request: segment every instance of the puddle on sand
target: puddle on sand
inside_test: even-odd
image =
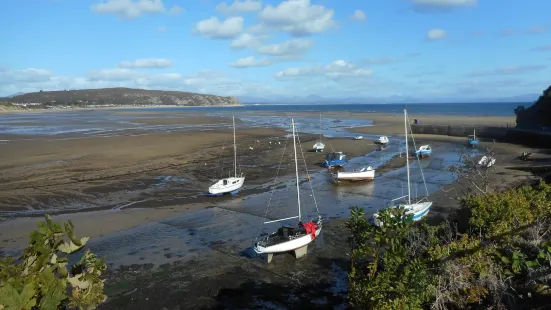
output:
[[[244,248],[252,245],[252,238],[257,234],[259,218],[255,216],[215,207],[171,218],[91,240],[88,244],[94,253],[101,257],[105,256],[111,268],[124,265],[152,263],[156,265],[160,265],[178,260],[189,260],[205,251],[215,248],[223,248],[225,252],[240,253]]]
[[[129,230],[95,239],[90,245],[100,256],[104,255],[108,257],[108,262],[116,266],[120,265],[152,263],[158,265],[192,257],[199,253],[216,248],[227,252],[240,253],[252,246],[253,240],[257,235],[275,231],[284,222],[265,224],[260,232],[267,204],[271,196],[271,206],[267,215],[267,219],[277,219],[296,216],[298,212],[296,189],[292,175],[280,180],[276,190],[248,196],[238,199],[213,199],[211,205],[215,207],[163,220]],[[356,205],[364,207],[367,213],[372,213],[387,206],[391,199],[403,196],[407,191],[407,178],[405,167],[378,175],[373,182],[353,183],[335,185],[329,181],[329,176],[326,170],[310,175],[319,209],[324,218],[348,218],[350,208]],[[447,143],[433,144],[434,152],[432,158],[421,160],[429,194],[438,191],[441,186],[452,183],[456,178],[450,173],[441,171],[442,167],[458,163],[458,147]],[[366,156],[360,157],[344,165],[365,165],[375,160],[383,163],[400,150],[397,143],[382,152],[374,152]],[[316,216],[313,197],[308,182],[301,184],[301,213],[305,220]],[[413,161],[411,165],[412,197],[421,196],[425,191],[417,161]],[[323,233],[311,249],[323,243]],[[295,219],[287,221],[287,225],[294,223]]]
[[[387,206],[390,200],[403,196],[407,191],[407,176],[405,167],[375,176],[375,180],[371,182],[349,183],[342,182],[338,185],[332,184],[326,171],[317,173],[311,175],[311,180],[315,193],[315,197],[321,213],[326,217],[349,217],[349,207],[357,205],[366,209],[366,213],[372,213]],[[410,163],[411,193],[412,197],[425,195],[425,190],[418,164],[423,165],[423,172],[429,194],[437,191],[444,185],[452,183],[456,177],[450,172],[439,170],[443,167],[457,164],[459,158],[457,145],[444,143],[433,144],[434,152],[432,158],[422,159],[419,164],[416,160]],[[272,195],[268,218],[273,219],[283,218],[297,215],[296,190],[294,186],[279,186],[273,193],[269,192],[252,195],[243,200],[232,200],[220,202],[219,206],[245,213],[263,216],[268,201]],[[345,170],[371,165],[377,167],[379,163],[384,165],[384,157],[389,159],[400,151],[397,144],[382,152],[374,152],[366,156],[356,158],[345,165]],[[304,219],[316,215],[309,185],[306,183],[301,186],[301,208]],[[287,184],[292,184],[293,180],[289,180]]]

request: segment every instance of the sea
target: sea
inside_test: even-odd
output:
[[[295,104],[267,104],[247,105],[236,107],[159,107],[124,109],[109,109],[69,110],[49,113],[35,112],[0,114],[0,134],[51,136],[64,139],[69,135],[77,134],[83,137],[101,136],[106,137],[125,135],[139,135],[156,132],[187,131],[205,131],[228,128],[232,124],[188,124],[184,123],[162,124],[152,124],[143,120],[158,117],[157,112],[162,113],[162,118],[194,117],[198,115],[217,117],[226,117],[234,113],[238,121],[237,128],[280,128],[288,131],[291,116],[295,113],[310,112],[314,115],[295,118],[298,131],[314,134],[322,134],[327,137],[349,137],[354,135],[350,129],[372,125],[373,121],[365,117],[365,113],[379,113],[402,114],[405,107],[414,115],[425,115],[428,122],[431,115],[500,116],[513,116],[518,103],[459,103],[457,104]],[[330,116],[331,112],[346,112],[350,115],[345,118]],[[363,113],[364,117],[354,118],[354,113]],[[133,113],[116,113],[129,111]]]
[[[421,103],[411,104],[314,104],[244,104],[244,106],[230,108],[237,111],[258,112],[272,111],[279,112],[318,112],[323,114],[325,112],[350,112],[373,113],[402,113],[405,107],[411,114],[434,115],[452,115],[487,116],[514,116],[514,109],[520,105],[528,106],[532,103],[501,103],[497,102],[495,103],[435,103],[425,104]],[[228,107],[188,107],[185,111],[203,111],[207,109],[211,111],[227,111]],[[174,107],[176,108],[144,108],[135,110],[150,110],[161,109],[165,110],[170,109],[178,110],[183,108]]]

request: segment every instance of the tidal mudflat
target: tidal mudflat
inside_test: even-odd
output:
[[[353,115],[339,114],[323,115],[320,130],[319,115],[311,113],[296,117],[305,164],[300,168],[305,181],[304,169],[308,170],[318,206],[327,221],[322,234],[309,248],[308,257],[298,260],[290,255],[278,255],[270,266],[250,251],[254,237],[262,233],[259,229],[268,200],[272,206],[267,217],[272,218],[288,215],[296,205],[292,160],[286,115],[272,118],[252,113],[237,115],[238,166],[247,177],[244,189],[237,196],[207,197],[203,195],[212,180],[227,175],[233,164],[231,141],[231,112],[150,112],[103,110],[35,114],[11,114],[0,122],[0,200],[0,251],[13,255],[27,243],[26,235],[44,213],[55,214],[54,221],[72,219],[78,235],[91,236],[90,246],[98,255],[106,257],[110,272],[106,287],[110,300],[102,307],[140,309],[226,306],[230,308],[326,306],[332,308],[345,303],[347,244],[343,222],[349,215],[349,208],[356,205],[363,207],[370,213],[386,206],[389,200],[404,194],[406,181],[403,140],[399,125],[402,119],[399,115],[387,115],[379,119],[373,114]],[[449,166],[458,164],[460,153],[480,151],[466,149],[463,140],[449,137],[416,137],[416,143],[429,142],[434,150],[433,157],[411,164],[412,194],[421,196],[427,190],[435,204],[430,216],[446,216],[456,203],[441,189],[455,187],[457,176],[447,171]],[[334,185],[326,168],[319,167],[324,155],[309,151],[321,131],[328,149],[340,150],[348,154],[347,171],[370,165],[378,169],[374,182]],[[530,177],[530,173],[511,169],[523,148],[497,143],[495,147],[498,164],[491,176],[495,182],[512,182]],[[308,183],[301,184],[304,212],[312,214],[313,199]],[[380,134],[390,135],[391,143],[384,149],[377,148],[371,140]],[[352,140],[356,132],[365,132],[364,140]],[[420,177],[418,165],[422,166],[426,181],[426,189]],[[490,146],[492,142],[483,142],[479,149]],[[265,233],[276,228],[266,225]],[[279,167],[278,181],[274,182]]]

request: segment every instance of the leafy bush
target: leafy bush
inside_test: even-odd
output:
[[[551,215],[551,186],[542,181],[537,186],[533,187],[529,186],[525,186],[518,189],[512,189],[502,193],[492,193],[484,195],[470,195],[462,199],[462,205],[470,211],[470,218],[469,223],[475,228],[489,237],[501,235],[508,232],[513,232],[534,223],[535,219],[545,217]]]
[[[445,222],[438,225],[414,224],[402,209],[389,209],[379,212],[385,225],[380,228],[371,225],[364,218],[364,210],[356,207],[351,210],[351,218],[346,224],[351,234],[349,240],[351,247],[351,268],[349,274],[349,303],[363,308],[380,309],[421,309],[430,307],[434,309],[495,308],[522,309],[551,304],[551,245],[550,235],[551,201],[551,186],[542,181],[535,186],[526,186],[500,193],[489,193],[481,195],[469,195],[462,200],[462,205],[467,211],[470,228],[460,231],[451,223]]]
[[[84,309],[94,309],[107,298],[103,293],[104,281],[100,277],[106,269],[104,262],[88,250],[86,250],[80,260],[72,266],[68,266],[68,258],[65,254],[72,254],[81,250],[90,238],[86,237],[79,239],[74,236],[74,227],[71,221],[66,222],[63,226],[52,222],[51,217],[47,215],[45,221],[38,223],[39,229],[30,233],[30,244],[16,261],[10,258],[0,260],[0,309],[57,309],[61,307],[70,307]]]
[[[427,266],[423,261],[417,258],[410,260],[407,246],[405,242],[408,232],[412,225],[412,215],[406,216],[404,208],[390,208],[379,213],[380,218],[384,225],[380,228],[369,224],[364,218],[364,210],[356,207],[351,210],[352,218],[346,225],[353,237],[348,240],[352,246],[351,262],[351,270],[349,274],[349,297],[352,304],[363,308],[378,309],[420,309],[423,304],[429,300],[428,290],[429,282]]]

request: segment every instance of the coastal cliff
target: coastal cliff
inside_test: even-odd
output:
[[[122,88],[105,88],[101,89],[66,90],[64,91],[43,91],[30,93],[19,95],[9,98],[9,102],[17,106],[44,108],[69,107],[103,107],[150,106],[240,106],[242,105],[236,97],[227,97],[176,91],[151,90]]]
[[[520,106],[515,109],[517,128],[526,129],[532,129],[541,130],[542,127],[547,128],[551,128],[551,84],[533,105],[527,108]]]

